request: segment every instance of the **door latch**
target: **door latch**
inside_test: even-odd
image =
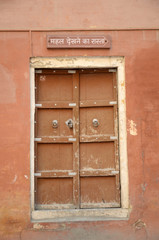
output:
[[[54,128],[58,128],[58,121],[57,120],[53,120],[52,123],[52,127]]]
[[[99,123],[97,119],[93,119],[93,121],[92,122],[94,127],[98,127],[99,125]]]
[[[71,129],[73,128],[73,123],[72,119],[69,119],[65,122],[67,126]]]

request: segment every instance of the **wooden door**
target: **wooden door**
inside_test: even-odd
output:
[[[54,209],[87,208],[120,207],[119,177],[118,142],[117,105],[117,92],[116,73],[104,69],[82,70],[44,70],[36,71],[36,89],[35,136],[35,199],[36,209]]]
[[[120,207],[119,194],[119,175],[118,152],[118,138],[117,115],[117,90],[116,73],[110,72],[107,70],[99,70],[96,69],[92,70],[86,70],[80,71],[80,207],[83,208]]]

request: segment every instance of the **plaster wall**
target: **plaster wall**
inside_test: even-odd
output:
[[[101,0],[61,0],[63,1],[55,0],[20,0],[4,1],[0,0],[0,29],[9,30],[23,30],[21,29],[30,30],[48,30],[52,29],[59,30],[94,30],[105,29],[109,30],[114,29],[159,29],[159,20],[158,16],[159,8],[159,0],[128,0],[113,0],[109,1]]]
[[[36,31],[12,31],[0,31],[0,134],[0,163],[1,167],[0,182],[0,240],[26,240],[30,239],[37,240],[49,239],[60,240],[82,239],[101,240],[107,239],[114,240],[118,239],[135,240],[159,240],[159,175],[159,163],[158,159],[159,153],[159,103],[158,99],[159,91],[159,30],[124,30],[120,31],[100,31],[112,36],[112,49],[46,49],[46,34],[54,32]],[[42,223],[31,223],[30,218],[30,97],[29,58],[38,56],[42,57],[93,56],[125,56],[125,65],[127,120],[127,137],[128,157],[129,179],[129,189],[130,207],[131,211],[129,220],[119,221],[84,222]],[[93,34],[93,31],[85,31],[84,34]],[[75,31],[80,34],[81,32]]]

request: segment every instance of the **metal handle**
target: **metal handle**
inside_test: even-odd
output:
[[[53,120],[52,123],[52,127],[54,128],[58,128],[58,121],[57,120]]]
[[[73,123],[72,119],[69,119],[65,122],[67,126],[71,129],[73,128]]]
[[[93,119],[93,121],[92,122],[94,127],[98,127],[99,125],[99,123],[97,119]]]

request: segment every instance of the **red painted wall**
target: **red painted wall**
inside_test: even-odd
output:
[[[0,0],[0,29],[26,29],[37,30],[56,29],[54,30],[63,29],[63,30],[70,29],[83,30],[89,29],[93,30],[102,29],[155,29],[159,28],[159,19],[158,15],[159,11],[159,0],[108,0],[65,0],[11,0],[6,0],[4,1]]]
[[[58,240],[97,240],[103,240],[107,239],[114,240],[159,240],[159,144],[159,31],[155,30],[133,31],[104,31],[99,33],[106,33],[112,36],[112,49],[46,49],[46,36],[47,32],[0,32],[0,144],[0,164],[1,168],[0,181],[0,240],[47,240],[51,239]],[[132,209],[129,220],[125,221],[108,221],[102,222],[52,223],[39,224],[30,222],[30,91],[29,68],[29,58],[32,56],[125,56],[126,92],[128,143],[129,178],[130,190],[130,205]],[[130,128],[130,119],[136,124],[137,135],[131,135]]]

